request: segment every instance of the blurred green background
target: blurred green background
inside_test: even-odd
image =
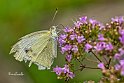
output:
[[[124,15],[124,4],[123,0],[0,0],[0,83],[64,83],[64,80],[58,80],[55,74],[56,73],[50,72],[53,70],[46,70],[42,71],[38,70],[36,65],[33,65],[29,68],[27,63],[16,61],[13,56],[14,55],[9,55],[9,52],[13,44],[16,43],[19,38],[27,34],[32,32],[41,30],[48,29],[53,25],[62,24],[65,26],[69,25],[70,26],[74,25],[73,24],[72,19],[76,19],[81,16],[87,15],[88,17],[92,17],[102,22],[107,22],[111,17],[120,15]],[[76,77],[72,80],[71,79],[70,83],[81,83],[86,80],[95,80],[96,82],[100,79],[101,75],[100,71],[96,70],[85,70],[81,72],[77,72],[77,73]],[[53,65],[54,68],[56,64],[62,66],[64,61],[64,57],[60,54],[58,49],[58,57],[55,61]],[[15,72],[23,72],[25,76],[10,76],[9,77],[8,72],[14,73]],[[54,15],[56,7],[57,9],[58,7],[58,13],[55,18],[54,23],[52,23],[52,19]],[[90,65],[96,65],[91,63],[86,63]]]

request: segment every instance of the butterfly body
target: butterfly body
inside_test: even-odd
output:
[[[31,33],[19,39],[21,40],[17,42],[12,48],[10,52],[11,55],[11,53],[15,53],[14,55],[15,59],[19,61],[23,61],[24,60],[25,62],[30,61],[29,66],[30,67],[33,62],[34,64],[38,65],[39,70],[40,69],[50,69],[51,66],[53,62],[54,58],[58,57],[57,56],[57,43],[56,38],[58,37],[57,35],[56,28],[57,27],[53,26],[49,29],[51,30],[36,31],[38,32]]]

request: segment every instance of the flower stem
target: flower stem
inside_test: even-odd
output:
[[[85,67],[85,68],[92,69],[101,69],[99,68],[89,67]]]
[[[105,56],[103,56],[104,61],[105,59],[106,64],[108,64],[108,62]]]
[[[73,71],[75,72],[80,70],[81,71],[86,68],[87,69],[100,69],[100,68],[88,67],[87,65],[87,67],[84,65],[79,66],[82,67]]]
[[[93,51],[91,51],[96,58],[101,62],[102,62]]]
[[[107,65],[108,65],[108,69],[109,68],[111,61],[111,56],[109,60],[109,61]]]
[[[82,65],[83,65],[81,61],[80,60],[76,58],[77,61]]]

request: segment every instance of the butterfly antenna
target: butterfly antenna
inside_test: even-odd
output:
[[[64,30],[65,26],[62,24],[60,24],[55,27],[62,26]],[[57,27],[58,32],[56,33],[58,33],[63,29],[58,29]]]
[[[66,27],[62,24],[58,24],[60,25],[64,28]]]
[[[53,17],[52,22],[53,22],[58,12],[58,8],[57,7]]]

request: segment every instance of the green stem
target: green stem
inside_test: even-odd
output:
[[[84,65],[79,66],[82,67],[76,70],[74,70],[75,72],[80,70],[81,71],[86,68],[87,69],[100,69],[100,68],[88,67],[87,65],[87,67]]]
[[[103,57],[106,62],[107,65],[108,63],[108,62],[105,56],[103,56]]]
[[[109,67],[111,62],[111,58],[110,57],[108,64],[108,69]]]
[[[91,51],[96,58],[101,62],[102,62],[93,51]]]
[[[101,69],[99,68],[89,67],[85,67],[85,68],[90,69]]]
[[[81,61],[80,60],[76,58],[77,61],[82,65],[83,65]]]

